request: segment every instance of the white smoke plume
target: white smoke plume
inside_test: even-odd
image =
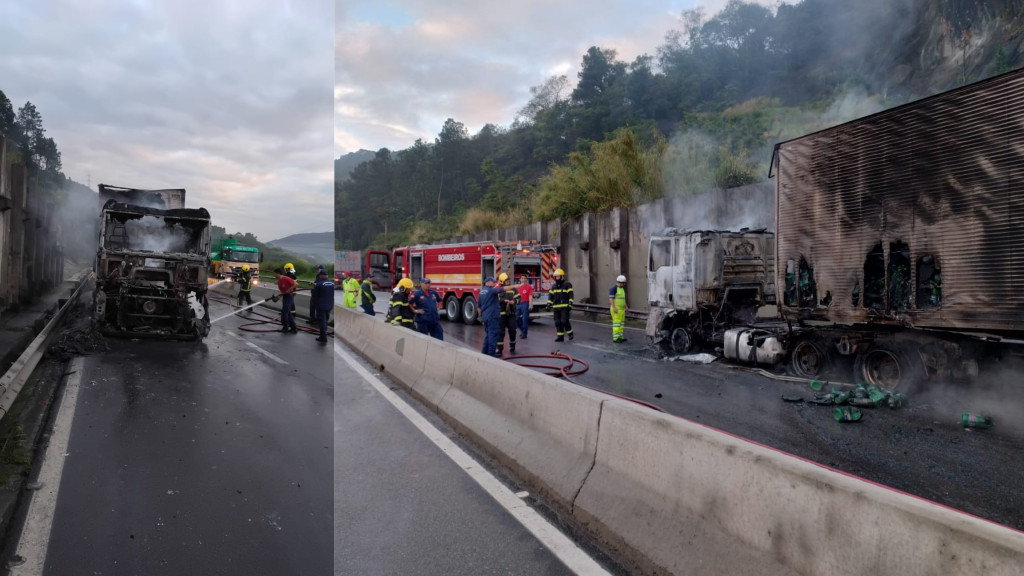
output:
[[[132,249],[159,252],[189,252],[192,248],[192,235],[189,230],[177,223],[169,227],[164,220],[156,217],[148,215],[138,219],[128,220],[125,224],[125,231],[127,235],[129,245]]]

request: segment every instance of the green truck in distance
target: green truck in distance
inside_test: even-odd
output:
[[[211,276],[233,281],[236,275],[241,272],[243,266],[248,265],[254,281],[254,285],[258,285],[259,271],[259,266],[263,259],[262,253],[255,247],[241,245],[231,236],[214,240],[211,251]]]

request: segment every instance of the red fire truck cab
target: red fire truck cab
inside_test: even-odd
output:
[[[424,277],[431,279],[431,285],[442,297],[441,308],[449,320],[475,323],[478,318],[477,297],[486,277],[498,277],[502,272],[510,274],[512,284],[518,284],[522,275],[533,288],[532,309],[536,310],[547,304],[549,291],[553,283],[552,273],[558,266],[558,255],[555,247],[530,241],[509,242],[480,242],[440,245],[419,245],[399,248],[390,253],[382,251],[367,251],[366,264],[374,283],[381,289],[389,289],[405,276],[417,282]]]

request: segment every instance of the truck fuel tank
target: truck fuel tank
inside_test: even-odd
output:
[[[746,327],[727,330],[724,335],[724,354],[727,359],[766,365],[773,365],[783,360],[785,353],[785,347],[772,332],[766,330]]]

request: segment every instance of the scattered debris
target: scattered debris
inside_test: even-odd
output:
[[[788,402],[803,402],[803,397],[798,395],[783,395],[782,397],[783,401]]]
[[[844,408],[840,407],[836,407],[833,411],[833,417],[838,422],[857,422],[861,420],[862,416],[862,411],[855,407],[848,407]]]
[[[64,331],[48,349],[49,354],[64,359],[99,351],[108,351],[109,347],[104,337],[98,332],[87,326],[81,326]]]
[[[987,428],[991,428],[994,424],[992,417],[970,413],[962,413],[961,420],[961,424],[965,429],[972,428],[976,428],[980,429]]]
[[[695,354],[691,354],[679,356],[675,356],[668,359],[671,361],[682,361],[701,364],[709,364],[717,360],[717,356],[709,353],[699,353]]]

